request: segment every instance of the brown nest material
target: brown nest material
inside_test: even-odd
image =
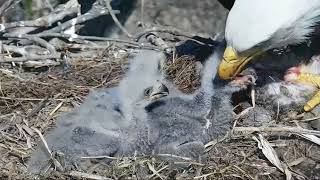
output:
[[[87,95],[90,89],[93,89],[101,87],[109,87],[117,84],[127,68],[127,60],[116,60],[118,61],[105,62],[83,61],[75,61],[66,69],[61,69],[61,67],[52,67],[48,72],[38,75],[33,75],[32,78],[27,79],[23,79],[24,74],[16,75],[9,77],[2,73],[1,75],[2,79],[0,79],[1,83],[0,112],[2,114],[7,114],[19,110],[26,110],[31,108],[25,105],[32,101],[36,102],[43,99],[54,97],[59,99],[74,98],[81,98]]]
[[[44,73],[34,73],[26,72],[22,73],[15,69],[0,69],[0,138],[0,152],[2,155],[0,159],[0,179],[26,179],[26,169],[25,164],[39,138],[33,127],[39,129],[45,135],[54,125],[58,116],[62,112],[66,112],[71,111],[74,106],[78,106],[91,89],[102,87],[109,87],[117,84],[127,69],[128,59],[113,59],[109,61],[86,61],[76,60],[66,67],[53,67]]]
[[[200,71],[201,67],[199,63],[201,63],[191,56],[181,56],[176,58],[170,59],[167,60],[163,68],[164,71],[167,76],[167,78],[173,82],[178,88],[181,91],[185,93],[191,93],[198,89],[200,85]]]

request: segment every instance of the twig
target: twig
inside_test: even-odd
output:
[[[11,45],[5,45],[4,43],[3,48],[7,53],[10,57],[11,56],[10,53],[13,53],[11,52],[19,54],[23,56],[29,56],[30,54],[34,54],[32,53],[28,52],[25,47],[19,47]]]
[[[136,45],[142,45],[140,44],[132,41],[124,40],[113,38],[100,37],[94,36],[84,36],[76,35],[78,36],[72,38],[77,39],[87,40],[100,41],[112,41],[120,43],[124,43]],[[53,33],[45,32],[47,33],[34,34],[34,36],[41,37],[57,37],[66,38],[70,38],[71,36],[70,34],[60,33]]]
[[[56,59],[60,58],[60,53],[56,53],[58,54],[48,55],[44,55],[40,56],[36,55],[28,57],[22,57],[12,58],[4,57],[0,58],[0,63],[4,63],[19,62],[23,62],[33,60],[37,60],[52,59]]]
[[[3,16],[6,12],[8,9],[12,8],[16,5],[22,1],[23,0],[8,0],[4,2],[0,8],[0,16]]]
[[[6,48],[11,52],[15,52],[22,55],[23,57],[13,57],[0,56],[0,63],[20,62],[44,60],[53,59],[61,59],[63,53],[57,52],[53,54],[47,55],[39,55],[36,53],[31,53],[27,51],[24,47],[19,48],[14,46],[3,46]],[[112,40],[126,44],[133,47],[147,49],[157,50],[161,50],[157,47],[141,44],[131,41],[133,42],[123,40],[106,38],[101,37],[81,36],[77,37],[82,39],[99,40],[106,40],[104,41]],[[82,59],[87,58],[92,59],[90,60],[97,58],[102,58],[102,54],[97,52],[96,50],[89,50],[85,51],[81,51],[76,53],[68,53],[67,56],[69,58],[78,58]],[[60,62],[55,63],[53,62],[45,62],[41,64],[43,65],[47,65],[46,64],[50,66],[59,64]],[[53,34],[49,34],[67,38],[68,37],[71,35],[55,33]],[[25,35],[29,37],[33,36],[37,37],[37,35]],[[8,36],[14,38],[12,37],[20,38],[19,36]]]
[[[30,35],[28,36],[45,37],[57,37],[64,38],[68,39],[72,37],[74,39],[86,40],[97,41],[109,41],[126,44],[136,47],[140,48],[156,50],[161,50],[161,48],[156,46],[149,45],[145,45],[145,44],[132,41],[128,40],[119,39],[113,38],[100,37],[94,36],[84,36],[76,35],[78,36],[73,36],[69,34],[61,33],[39,33],[41,34],[36,34]]]
[[[17,98],[3,97],[0,96],[0,99],[9,100],[25,101],[42,101],[46,99],[44,98]],[[56,101],[65,101],[65,99],[51,99],[49,100]]]
[[[207,179],[207,177],[217,174],[217,173],[215,170],[214,172],[206,174],[199,176],[194,177],[193,179]]]
[[[144,14],[145,0],[141,0],[141,12],[139,13],[141,13],[140,17],[140,21],[143,28],[144,28],[145,24],[144,26]]]
[[[43,108],[44,108],[44,107],[49,101],[49,97],[50,96],[46,97],[43,101],[39,102],[37,106],[29,113],[28,113],[26,117],[29,118],[36,114]]]
[[[11,38],[18,38],[27,39],[33,41],[43,47],[47,49],[50,53],[51,54],[55,54],[56,52],[55,47],[43,39],[39,37],[31,35],[23,34],[17,36],[8,34],[6,35],[4,35],[4,37]]]
[[[40,131],[36,128],[32,127],[32,128],[39,136],[42,142],[46,149],[48,154],[52,157],[52,154],[50,149],[45,139]]]
[[[163,180],[163,177],[159,174],[160,170],[159,172],[155,170],[154,166],[150,164],[152,163],[148,162],[147,163],[149,170],[153,172],[152,176],[147,179],[150,179],[154,176],[156,176],[161,179]]]
[[[166,33],[171,34],[176,36],[180,36],[192,39],[194,36],[198,36],[198,35],[193,33],[181,32],[180,30],[172,28],[171,29],[167,29],[155,27],[151,28],[153,29],[148,29],[143,32],[140,33],[136,35],[135,40],[138,41],[145,35],[152,33],[158,32],[161,33]],[[203,35],[203,37],[205,37],[209,38],[211,36],[207,35]]]
[[[112,18],[115,23],[120,29],[123,33],[127,35],[127,37],[131,38],[133,37],[122,25],[119,21],[118,19],[113,12],[113,10],[111,6],[111,1],[109,0],[105,0],[107,9],[108,9]]]
[[[12,4],[14,0],[9,0],[5,2],[4,2],[0,8],[0,16],[4,16],[2,15],[4,14],[6,9],[8,9],[8,6],[9,8]]]
[[[206,165],[201,163],[189,161],[182,162],[184,161],[180,162],[182,161],[175,161],[174,164],[179,165],[183,164],[184,165],[193,165],[203,167]]]
[[[302,157],[295,159],[295,160],[288,163],[288,165],[289,167],[296,166],[307,160],[307,157]]]
[[[45,1],[47,5],[50,10],[50,11],[54,11],[54,9],[52,5],[49,0],[45,0]]]
[[[39,136],[42,142],[46,149],[48,154],[49,154],[49,156],[56,168],[58,168],[59,171],[64,171],[64,169],[60,163],[60,162],[56,160],[51,152],[51,151],[45,139],[40,131],[36,128],[32,127],[32,128]]]
[[[9,29],[20,27],[32,27],[34,28],[30,28],[29,31],[23,32],[25,33],[31,31],[32,31],[36,28],[41,27],[48,27],[52,25],[55,22],[62,19],[63,18],[70,15],[76,14],[78,9],[77,7],[73,7],[66,11],[66,10],[59,12],[53,13],[46,16],[41,17],[35,20],[23,21],[12,22],[8,23],[2,24],[3,28],[0,30],[3,31]]]
[[[186,157],[179,156],[172,154],[157,154],[154,156],[165,157],[176,158],[188,161],[191,161],[193,159]]]
[[[312,130],[305,129],[297,127],[235,127],[233,130],[233,132],[244,132],[248,133],[259,132],[281,132],[294,133],[298,133],[307,134],[316,135],[320,136],[320,131]]]
[[[79,6],[76,0],[71,0],[66,3],[66,4],[59,6],[56,10],[52,12],[48,15],[41,17],[35,20],[27,21],[23,21],[8,23],[0,25],[2,26],[0,32],[2,32],[8,29],[19,27],[26,27],[21,29],[21,28],[9,33],[12,35],[26,34],[35,30],[39,28],[40,27],[48,27],[52,25],[54,23],[62,19],[67,16],[72,16],[77,14],[78,10],[78,6]]]
[[[166,50],[167,49],[171,47],[163,40],[163,39],[159,37],[154,34],[150,34],[148,35],[147,35],[146,39],[152,44],[161,48],[162,49]]]
[[[0,147],[7,149],[11,151],[15,151],[16,153],[24,156],[28,154],[27,153],[19,150],[12,147],[5,146],[4,144],[0,144]]]
[[[47,121],[49,121],[52,117],[54,114],[55,113],[60,109],[64,102],[63,100],[62,102],[61,102],[50,112],[48,118],[47,116]]]
[[[320,119],[320,116],[317,116],[317,117],[305,119],[299,120],[293,120],[289,122],[296,122],[294,121],[303,122],[308,122],[318,120]]]
[[[245,115],[249,113],[250,111],[251,110],[255,108],[253,107],[249,107],[245,109],[241,112],[242,113],[237,114],[235,118],[237,120],[241,118]]]
[[[244,170],[238,166],[236,165],[232,166],[235,167],[237,169],[246,176],[250,178],[251,180],[255,180],[255,178],[253,177]]]
[[[255,108],[256,104],[256,97],[255,99],[256,95],[255,87],[253,84],[251,87],[251,95],[252,107]]]
[[[88,157],[81,157],[81,159],[108,159],[115,160],[119,160],[120,158],[108,156],[92,156]]]
[[[156,174],[157,175],[162,171],[169,167],[167,164],[166,166],[165,166],[161,168],[157,171],[156,171],[150,176],[147,178],[149,179],[153,178]]]
[[[97,175],[85,173],[76,171],[71,171],[69,174],[70,176],[80,178],[90,179],[97,180],[113,180],[113,179]]]
[[[107,10],[103,7],[96,4],[98,3],[95,3],[92,8],[91,10],[84,14],[70,20],[65,22],[58,26],[49,30],[43,32],[38,34],[46,33],[61,32],[77,24],[79,24],[95,18],[103,15],[110,14],[118,13],[120,12],[116,10],[112,11]]]

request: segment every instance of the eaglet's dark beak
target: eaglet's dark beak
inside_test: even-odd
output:
[[[144,94],[146,99],[150,100],[154,100],[167,96],[169,94],[169,90],[168,89],[165,85],[160,82],[157,82],[155,85],[150,87],[146,89],[145,90]]]

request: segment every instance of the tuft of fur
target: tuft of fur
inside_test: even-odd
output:
[[[143,99],[144,99],[144,90],[156,84],[157,82],[162,80],[163,78],[159,70],[160,66],[160,62],[164,60],[165,58],[164,54],[159,52],[146,50],[139,53],[131,60],[128,72],[126,73],[126,77],[120,82],[119,89],[119,93],[120,99],[122,106],[123,112],[127,119],[132,119],[132,108],[134,107],[135,103]]]
[[[72,166],[73,163],[80,164],[80,156],[91,156],[114,153],[118,150],[118,146],[120,134],[120,129],[124,120],[119,104],[120,102],[115,88],[111,88],[106,91],[95,91],[90,94],[81,106],[75,109],[74,111],[61,116],[58,121],[56,128],[48,134],[45,138],[53,155],[59,152],[64,154],[63,157],[65,162],[64,166],[68,169]],[[42,142],[39,142],[37,150],[33,154],[28,162],[29,170],[33,173],[43,172],[47,166],[51,164],[49,155]]]
[[[137,104],[139,109],[143,109],[142,113],[145,113],[146,117],[146,123],[139,125],[137,125],[147,132],[147,136],[148,142],[143,142],[153,149],[153,153],[168,153],[177,154],[197,159],[203,153],[204,144],[208,141],[224,135],[230,130],[230,126],[233,119],[231,100],[231,92],[224,91],[223,89],[214,88],[213,79],[216,75],[217,69],[219,62],[219,54],[215,53],[205,62],[202,72],[201,79],[201,86],[197,91],[192,94],[187,95],[180,92],[172,94],[171,92],[168,96],[155,100],[143,100]],[[140,117],[141,115],[137,113],[133,117]],[[169,85],[169,92],[176,91],[171,89]],[[139,141],[142,139],[147,139],[145,138],[138,138]],[[167,82],[162,82],[163,84],[167,84]],[[142,144],[138,142],[137,144]]]

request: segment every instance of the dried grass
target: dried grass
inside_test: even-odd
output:
[[[190,93],[195,91],[200,85],[200,71],[199,62],[198,60],[191,56],[183,56],[179,57],[167,60],[163,68],[165,73],[166,74],[168,79],[172,81],[179,89],[181,91],[185,93]]]

